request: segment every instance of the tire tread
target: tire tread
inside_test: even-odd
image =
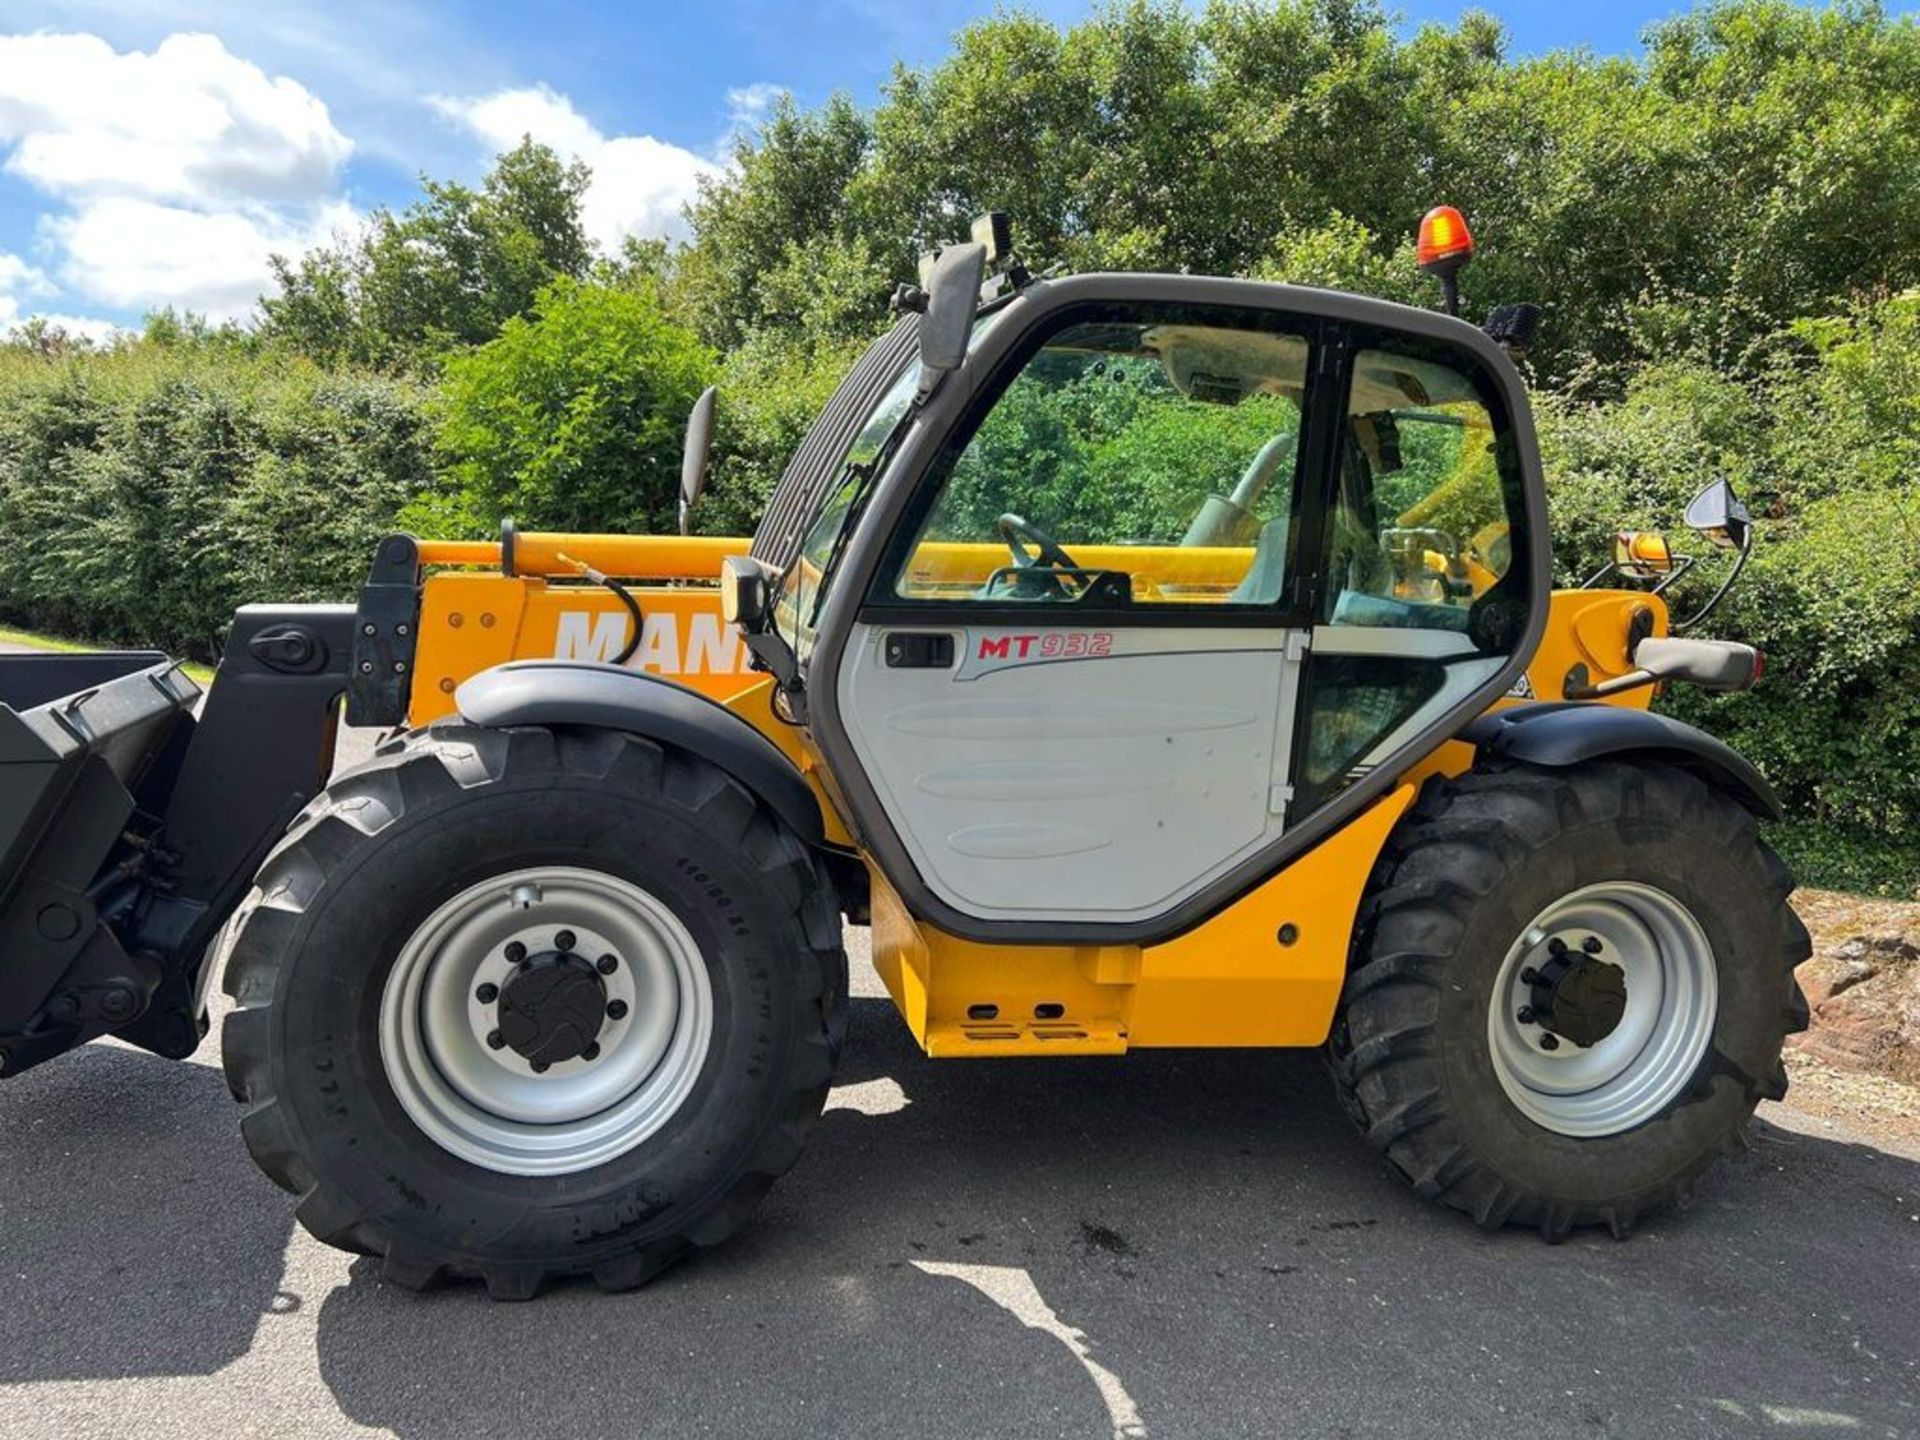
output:
[[[236,1005],[222,1029],[223,1066],[233,1095],[247,1106],[241,1126],[253,1160],[276,1185],[300,1198],[296,1218],[322,1242],[380,1259],[384,1278],[420,1290],[451,1278],[479,1280],[495,1300],[531,1300],[552,1282],[584,1275],[606,1290],[629,1290],[650,1281],[692,1250],[719,1244],[741,1226],[772,1183],[795,1163],[824,1103],[845,1031],[847,968],[830,879],[820,861],[738,781],[700,758],[617,732],[495,731],[446,721],[382,746],[370,761],[345,774],[303,811],[267,858],[243,904],[223,983]],[[626,1252],[544,1264],[495,1262],[470,1254],[430,1251],[313,1174],[275,1097],[273,1065],[274,997],[299,919],[335,870],[355,855],[361,842],[414,811],[507,776],[564,771],[591,777],[628,793],[673,804],[748,859],[770,890],[793,912],[811,1032],[802,1036],[787,1099],[761,1133],[728,1192],[675,1233],[654,1238]]]
[[[1758,1077],[1738,1076],[1746,1098],[1741,1122],[1678,1172],[1639,1193],[1583,1204],[1526,1189],[1489,1168],[1463,1140],[1443,1094],[1435,1033],[1451,938],[1465,930],[1472,906],[1489,885],[1489,864],[1501,871],[1568,825],[1652,816],[1708,822],[1732,843],[1756,848],[1768,896],[1783,909],[1777,966],[1783,1032],[1805,1029],[1808,1010],[1793,969],[1811,950],[1805,927],[1785,904],[1794,884],[1791,872],[1760,837],[1751,815],[1693,774],[1672,765],[1612,760],[1561,771],[1517,764],[1478,769],[1460,777],[1430,781],[1394,832],[1377,863],[1356,930],[1354,957],[1329,1049],[1330,1068],[1340,1103],[1368,1140],[1419,1192],[1467,1213],[1484,1229],[1523,1225],[1555,1244],[1579,1226],[1604,1225],[1617,1238],[1626,1238],[1647,1214],[1689,1204],[1699,1175],[1716,1155],[1743,1145],[1746,1118],[1759,1100],[1784,1097],[1788,1074],[1777,1060]]]

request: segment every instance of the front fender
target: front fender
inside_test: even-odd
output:
[[[1765,820],[1781,820],[1784,812],[1768,781],[1750,762],[1722,742],[1693,727],[1653,712],[1599,703],[1566,702],[1509,707],[1478,717],[1461,732],[1460,739],[1475,746],[1480,755],[1549,767],[1566,767],[1606,755],[1648,753],[1678,760]]]
[[[791,761],[752,725],[714,701],[673,682],[611,664],[549,659],[509,662],[478,673],[459,686],[454,701],[463,720],[488,728],[571,725],[612,729],[643,736],[695,754],[729,773],[770,807],[809,845],[824,844],[824,824],[817,798]]]

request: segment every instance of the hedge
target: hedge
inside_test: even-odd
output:
[[[322,372],[309,363],[229,345],[144,343],[54,357],[0,349],[0,604],[0,615],[42,629],[116,643],[153,645],[201,659],[216,653],[221,633],[238,604],[263,600],[336,600],[353,594],[378,540],[407,501],[426,488],[432,477],[430,436],[421,387],[407,380]]]

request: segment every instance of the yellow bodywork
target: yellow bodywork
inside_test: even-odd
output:
[[[431,569],[424,584],[408,722],[417,727],[454,712],[453,692],[461,681],[486,668],[515,659],[545,658],[614,659],[631,637],[632,623],[625,606],[606,588],[586,580],[570,559],[626,580],[646,622],[631,664],[726,702],[765,680],[750,669],[743,642],[720,618],[716,577],[724,556],[747,552],[745,539],[525,534],[514,540],[514,575],[502,573],[502,547],[496,542],[422,542],[421,562]]]
[[[915,1037],[934,1058],[1061,1054],[1117,1054],[1135,1046],[1312,1046],[1325,1040],[1345,974],[1352,922],[1379,849],[1416,790],[1409,784],[1384,797],[1328,840],[1212,919],[1173,940],[1150,946],[991,946],[954,937],[914,919],[878,869],[869,864],[873,890],[872,948],[875,965]]]
[[[873,961],[908,1026],[932,1057],[1115,1054],[1133,1047],[1311,1046],[1323,1042],[1334,1017],[1362,893],[1388,833],[1430,775],[1460,773],[1472,763],[1471,747],[1449,742],[1408,772],[1402,783],[1322,843],[1203,924],[1161,944],[1106,946],[987,945],[951,936],[914,917],[871,861]],[[425,580],[409,719],[417,726],[452,712],[452,692],[467,676],[507,660],[556,657],[611,660],[631,636],[629,614],[612,592],[579,577],[582,563],[627,580],[646,622],[631,664],[690,686],[733,709],[792,758],[819,797],[831,842],[852,848],[853,837],[799,732],[773,714],[770,681],[750,669],[743,643],[721,623],[716,575],[722,556],[746,552],[745,539],[524,534],[515,540],[513,576],[501,573],[501,547],[491,542],[425,542],[421,549]],[[1630,624],[1637,608],[1651,611],[1653,634],[1666,634],[1668,613],[1660,598],[1641,591],[1555,591],[1544,637],[1526,673],[1527,690],[1499,703],[1560,699],[1576,665],[1594,682],[1627,672]],[[1221,599],[1246,568],[1249,551],[1233,548],[1128,547],[1081,557],[1087,566],[1124,569],[1158,593]],[[918,594],[979,585],[1005,555],[989,547],[930,545],[919,550],[908,582]],[[1653,694],[1650,686],[1608,700],[1644,708]]]

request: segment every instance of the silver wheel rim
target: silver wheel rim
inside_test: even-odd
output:
[[[1635,1127],[1663,1111],[1689,1085],[1710,1042],[1717,1014],[1717,972],[1711,945],[1694,915],[1674,897],[1651,886],[1625,881],[1591,885],[1568,894],[1540,913],[1507,953],[1492,992],[1487,1026],[1493,1067],[1504,1092],[1531,1121],[1559,1134],[1582,1138],[1613,1135]],[[1524,1019],[1535,991],[1523,975],[1542,966],[1555,940],[1575,951],[1598,944],[1590,953],[1624,971],[1625,1007],[1615,1030],[1587,1048],[1575,1045]]]
[[[514,871],[473,886],[440,905],[404,944],[384,986],[379,1042],[386,1076],[407,1115],[434,1142],[463,1160],[500,1173],[531,1176],[575,1173],[606,1163],[642,1143],[670,1119],[690,1094],[706,1056],[714,1024],[711,984],[700,952],[681,921],[655,897],[625,880],[593,870],[553,866]],[[552,1063],[540,1071],[515,1050],[488,1044],[501,1028],[498,1001],[485,999],[487,986],[498,992],[516,971],[509,947],[518,944],[535,954],[550,951],[562,930],[582,957],[598,961],[609,1014],[595,1039],[596,1053]]]

